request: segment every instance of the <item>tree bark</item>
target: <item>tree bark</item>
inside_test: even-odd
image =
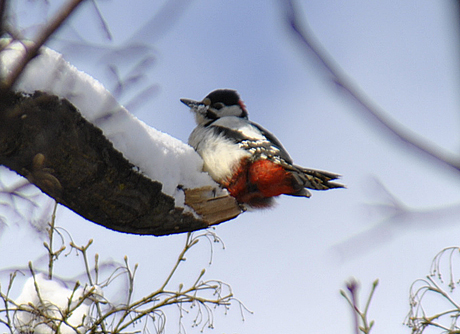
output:
[[[36,92],[32,95],[3,91],[0,94],[0,164],[5,166],[23,176],[57,201],[87,219],[110,229],[122,232],[137,234],[164,235],[199,230],[235,217],[241,212],[233,198],[227,197],[217,206],[221,213],[208,215],[204,209],[200,218],[175,205],[174,198],[162,193],[162,184],[145,177],[137,171],[135,166],[125,159],[104,136],[101,130],[85,120],[72,104],[66,100],[41,92]],[[215,200],[207,198],[204,203]]]

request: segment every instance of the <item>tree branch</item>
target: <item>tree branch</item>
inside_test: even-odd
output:
[[[390,117],[384,110],[371,101],[369,96],[359,88],[335,61],[315,37],[308,27],[306,23],[302,24],[298,13],[301,12],[294,8],[294,2],[291,0],[285,0],[286,14],[286,19],[290,27],[292,32],[306,52],[312,55],[321,65],[324,70],[331,76],[334,83],[340,87],[359,105],[366,115],[370,117],[379,127],[392,137],[406,144],[411,148],[459,172],[460,170],[460,158],[452,155],[446,152],[441,148],[422,138],[407,128],[401,125]]]
[[[84,0],[70,0],[51,20],[39,33],[34,42],[27,49],[27,51],[23,58],[16,64],[11,73],[7,78],[3,78],[2,89],[9,89],[12,87],[19,77],[30,60],[36,56],[40,48],[44,45],[51,35],[55,33],[74,11]],[[4,0],[0,0],[2,4]]]
[[[32,95],[2,92],[0,98],[0,163],[22,175],[54,199],[87,219],[111,229],[128,233],[161,235],[193,231],[234,218],[241,212],[234,198],[230,196],[214,197],[208,188],[201,193],[210,196],[186,196],[186,200],[190,207],[195,207],[200,218],[180,207],[176,207],[174,198],[162,193],[162,183],[150,179],[141,174],[120,152],[114,149],[112,143],[106,139],[101,130],[85,120],[69,101],[39,91]],[[194,190],[194,195],[201,192],[199,188]]]

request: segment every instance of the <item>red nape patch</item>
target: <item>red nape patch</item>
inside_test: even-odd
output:
[[[246,107],[243,101],[241,100],[239,100],[238,103],[243,110],[246,111]]]
[[[269,197],[278,196],[282,194],[291,194],[295,192],[292,185],[292,177],[290,173],[286,171],[283,167],[266,159],[260,159],[252,164],[249,168],[248,177],[250,183],[256,186],[260,193],[265,197]]]

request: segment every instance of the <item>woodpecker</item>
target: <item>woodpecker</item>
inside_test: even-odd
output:
[[[201,101],[183,99],[179,100],[189,107],[194,114],[197,126],[190,135],[188,142],[202,158],[204,163],[203,168],[215,181],[228,190],[231,195],[246,209],[251,208],[267,208],[273,206],[274,198],[282,194],[296,196],[310,197],[311,193],[306,188],[317,190],[325,190],[333,188],[342,188],[343,185],[330,181],[339,178],[338,174],[317,170],[304,168],[293,164],[293,161],[286,150],[275,136],[261,126],[248,120],[248,112],[237,91],[229,89],[219,89],[211,92]]]

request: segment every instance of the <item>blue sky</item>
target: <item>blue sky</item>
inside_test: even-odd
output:
[[[409,329],[401,325],[408,311],[408,290],[413,281],[427,275],[432,257],[444,247],[458,245],[458,216],[383,221],[385,216],[369,209],[367,204],[384,202],[386,198],[374,177],[406,204],[415,208],[434,208],[460,202],[458,175],[420,156],[382,134],[346,95],[335,86],[315,62],[303,54],[283,22],[282,7],[278,1],[219,1],[199,0],[178,2],[183,9],[169,28],[159,33],[171,14],[159,16],[163,21],[147,24],[162,3],[147,1],[117,1],[98,2],[113,35],[112,43],[105,40],[90,4],[84,5],[50,46],[62,52],[69,61],[111,88],[114,83],[105,65],[112,62],[124,73],[141,59],[134,53],[124,57],[104,56],[95,49],[75,49],[76,32],[89,42],[120,47],[136,43],[148,48],[153,61],[144,71],[146,78],[120,99],[124,104],[142,88],[155,84],[155,95],[132,112],[149,125],[185,141],[194,127],[192,115],[180,102],[180,98],[200,99],[215,88],[234,88],[240,92],[252,119],[277,135],[298,165],[341,173],[348,189],[314,193],[311,199],[281,197],[276,208],[270,211],[247,213],[216,228],[216,233],[225,241],[225,251],[216,247],[212,266],[208,266],[209,249],[203,244],[191,255],[181,273],[185,281],[205,267],[209,278],[221,279],[232,285],[234,293],[253,313],[242,321],[236,304],[225,317],[218,311],[213,332],[226,333],[351,333],[351,314],[339,291],[350,277],[358,278],[366,292],[374,279],[379,278],[380,283],[371,306],[370,318],[376,320],[374,332],[407,333]],[[453,8],[448,1],[377,1],[303,1],[299,8],[318,38],[341,66],[368,94],[394,118],[424,137],[453,152],[458,152],[459,103],[458,34]],[[127,254],[132,263],[139,262],[138,290],[155,289],[176,257],[185,239],[184,235],[156,238],[119,234],[93,224],[60,207],[57,220],[82,244],[94,238],[94,251],[120,261]],[[35,257],[42,244],[30,236],[31,249],[21,249],[9,265],[20,265]],[[26,26],[35,17],[42,17],[44,10],[38,4],[18,11]],[[350,239],[381,222],[383,228],[358,239]],[[4,235],[0,247],[11,250],[18,246]],[[27,233],[13,226],[6,233],[15,238]],[[172,333],[176,321],[170,316]],[[62,275],[66,277],[66,266],[62,264]],[[186,328],[191,333],[199,330]]]

